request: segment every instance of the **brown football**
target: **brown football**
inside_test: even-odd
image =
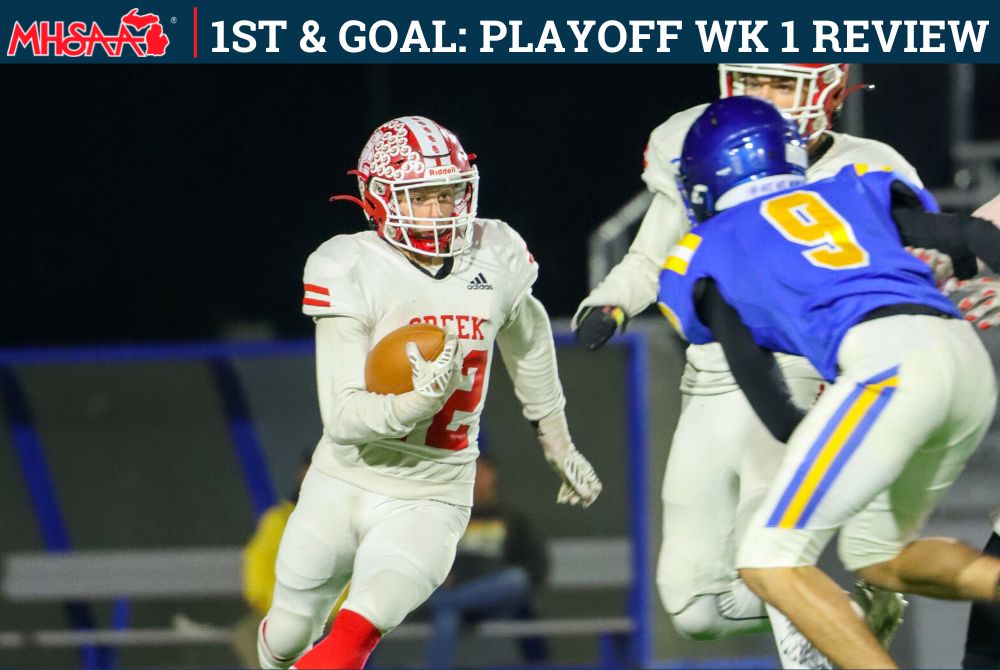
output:
[[[369,392],[381,394],[400,394],[413,390],[411,366],[406,354],[405,347],[408,342],[415,342],[426,361],[434,360],[442,352],[445,339],[445,331],[436,325],[417,323],[407,325],[392,331],[376,344],[368,356],[365,368],[366,385]]]

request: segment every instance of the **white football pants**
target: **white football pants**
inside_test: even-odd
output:
[[[965,465],[991,423],[998,394],[991,360],[971,325],[958,319],[899,315],[862,323],[849,330],[838,351],[839,376],[834,384],[827,389],[790,438],[785,458],[772,486],[747,529],[737,552],[737,567],[767,568],[812,565],[839,528],[838,550],[845,567],[851,571],[893,559],[907,543],[915,539],[926,520]]]
[[[456,547],[465,530],[472,509],[432,500],[401,500],[373,493],[310,468],[303,482],[298,502],[282,536],[275,569],[276,581],[272,606],[266,618],[265,645],[272,656],[290,662],[304,654],[319,637],[336,601],[350,582],[351,590],[342,607],[367,618],[383,635],[399,624],[408,613],[424,602],[447,577],[455,557]]]
[[[657,570],[657,583],[662,602],[678,632],[690,638],[704,640],[771,630],[764,603],[738,579],[735,564],[736,547],[753,513],[760,504],[781,464],[786,446],[772,437],[740,390],[711,395],[685,395],[682,412],[671,445],[662,491],[663,511],[663,534]],[[820,392],[822,379],[798,377],[786,378],[795,403],[804,408],[811,406]]]

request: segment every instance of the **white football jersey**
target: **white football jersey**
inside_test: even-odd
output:
[[[584,301],[580,307],[592,305],[615,305],[623,307],[630,316],[640,313],[656,300],[660,271],[670,251],[692,227],[682,200],[677,181],[682,146],[688,130],[707,107],[707,103],[676,113],[652,132],[644,156],[643,180],[656,195],[625,258]],[[896,151],[884,143],[840,133],[825,131],[833,140],[826,152],[807,169],[807,181],[816,181],[834,176],[846,165],[859,164],[870,170],[894,169],[917,186],[923,186],[914,168]],[[715,343],[706,345],[690,345],[687,350],[687,363],[681,387],[683,392],[698,395],[709,395],[736,390],[738,386],[728,367],[721,345]],[[787,377],[821,377],[804,358],[779,354],[778,361]]]
[[[401,498],[432,498],[455,504],[470,505],[478,448],[479,420],[486,397],[496,334],[537,278],[538,267],[521,237],[503,221],[476,219],[470,252],[455,257],[449,274],[434,279],[373,231],[333,237],[318,248],[308,259],[304,274],[306,297],[302,312],[313,317],[348,316],[360,320],[370,331],[369,350],[387,334],[410,323],[431,323],[456,333],[464,361],[462,382],[437,415],[416,425],[413,431],[401,439],[386,438],[360,445],[338,445],[325,431],[312,463],[322,471],[376,493]]]

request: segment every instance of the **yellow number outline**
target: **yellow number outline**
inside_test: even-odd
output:
[[[759,212],[781,235],[791,242],[811,248],[801,254],[814,266],[835,270],[842,270],[869,266],[869,253],[858,241],[849,222],[817,192],[801,190],[762,201]]]

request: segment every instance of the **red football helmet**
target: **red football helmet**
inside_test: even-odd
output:
[[[476,167],[469,164],[476,156],[467,154],[454,134],[427,118],[418,116],[396,118],[380,126],[371,137],[362,152],[357,169],[349,172],[358,176],[361,199],[350,196],[334,196],[331,200],[346,199],[357,203],[362,207],[372,227],[378,234],[397,247],[424,255],[440,257],[455,256],[468,251],[472,235],[472,224],[477,212],[479,175]],[[432,217],[412,217],[411,190],[451,184],[455,190],[454,209],[450,216]],[[402,215],[400,203],[405,203],[408,215]]]
[[[846,89],[849,65],[844,63],[826,64],[720,64],[720,97],[724,98],[744,94],[744,78],[749,75],[796,79],[795,100],[804,100],[804,104],[781,111],[798,122],[800,132],[805,139],[832,126],[832,117],[850,91]]]

